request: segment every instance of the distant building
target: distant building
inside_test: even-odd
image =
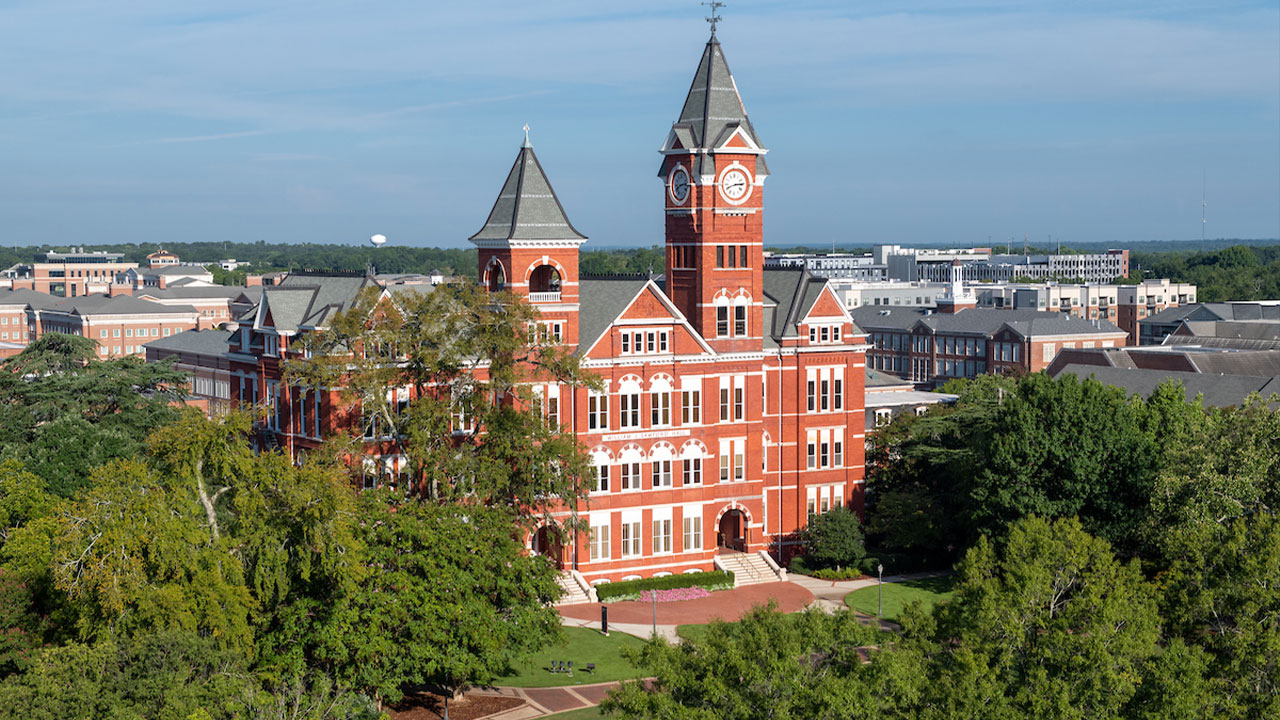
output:
[[[953,378],[1014,371],[1034,372],[1045,368],[1061,349],[1075,347],[1110,347],[1123,345],[1126,335],[1120,328],[1105,320],[1088,320],[1061,313],[973,308],[950,313],[901,308],[879,308],[872,306],[850,311],[856,323],[868,335],[873,348],[867,352],[867,367],[897,375],[918,385],[935,386]]]
[[[171,252],[163,250],[148,254],[146,258],[149,268],[155,269],[159,267],[179,265],[180,261],[179,256]]]
[[[41,308],[51,307],[60,302],[60,298],[26,288],[17,290],[0,290],[0,359],[11,357],[19,353],[32,341],[36,339],[34,333],[28,331],[28,311],[30,307]]]
[[[1140,345],[1179,344],[1194,344],[1241,349],[1280,349],[1280,300],[1212,303],[1195,303],[1192,296],[1192,304],[1169,307],[1138,320]]]
[[[191,306],[198,312],[198,330],[206,330],[231,321],[248,311],[260,300],[262,292],[261,288],[230,287],[217,285],[180,285],[163,289],[144,289],[134,292],[135,297],[168,306]]]
[[[17,264],[4,271],[9,287],[15,290],[24,288],[51,295],[66,297],[76,297],[98,292],[105,292],[121,273],[137,268],[136,264],[123,261],[123,254],[99,251],[85,252],[83,248],[70,252],[48,252],[31,264]]]
[[[1188,401],[1200,396],[1204,404],[1211,407],[1229,407],[1239,405],[1251,394],[1257,392],[1265,399],[1280,391],[1280,352],[1270,350],[1236,351],[1219,348],[1173,347],[1125,347],[1063,350],[1046,371],[1052,378],[1071,373],[1081,378],[1091,377],[1102,383],[1122,388],[1128,393],[1147,397],[1162,383],[1172,380],[1182,383]]]
[[[198,265],[167,264],[143,269],[131,268],[121,274],[119,281],[134,288],[135,290],[147,288],[165,289],[181,284],[189,285],[194,284],[209,286],[214,285],[212,271]]]
[[[865,306],[890,306],[914,308],[935,308],[937,304],[937,297],[945,292],[949,285],[941,282],[909,282],[892,280],[866,281],[840,278],[830,280],[829,284],[841,299],[846,308],[853,309]]]
[[[867,368],[866,373],[865,428],[870,429],[886,426],[896,417],[903,414],[923,415],[931,408],[938,405],[950,405],[957,401],[960,396],[946,393],[917,390],[914,384],[895,375]]]
[[[963,265],[965,278],[972,281],[1009,282],[1022,277],[1038,280],[1079,279],[1087,283],[1109,283],[1118,278],[1127,278],[1129,273],[1129,250],[1109,250],[1104,253],[1031,255],[993,254],[989,248],[949,249],[920,249],[881,244],[873,249],[873,260],[885,265],[890,279],[912,282],[917,281],[945,282],[950,274],[949,267],[955,259]]]
[[[144,354],[143,344],[151,339],[166,337],[183,331],[195,329],[199,315],[193,306],[167,306],[128,296],[91,295],[65,299],[52,305],[31,301],[26,308],[28,338],[33,340],[53,331],[85,337],[97,341],[99,354],[102,358]]]
[[[888,279],[886,265],[875,263],[871,255],[863,255],[843,253],[819,254],[789,253],[770,253],[765,256],[765,268],[802,268],[807,270],[813,275],[830,279],[851,279],[865,281],[882,281]]]

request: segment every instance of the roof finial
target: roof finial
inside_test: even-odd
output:
[[[717,0],[701,1],[702,5],[710,7],[711,15],[704,19],[711,25],[711,37],[715,38],[716,25],[722,18],[717,15],[717,10],[726,4]]]
[[[532,146],[529,135],[530,127],[526,122],[522,128],[524,132],[524,141],[522,147],[525,148],[532,148]]]

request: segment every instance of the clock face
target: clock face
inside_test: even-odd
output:
[[[690,190],[690,179],[688,171],[683,166],[678,166],[670,172],[669,181],[669,190],[672,200],[677,204],[682,204],[688,199]]]
[[[719,183],[721,195],[730,203],[739,204],[746,200],[750,192],[751,186],[751,181],[745,170],[738,167],[732,167],[721,174]]]

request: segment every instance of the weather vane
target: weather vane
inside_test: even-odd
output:
[[[705,18],[710,24],[711,28],[711,35],[715,37],[716,26],[717,22],[723,19],[717,13],[718,9],[725,6],[725,3],[715,0],[701,2],[702,5],[710,7],[711,15]]]
[[[528,148],[532,148],[529,136],[530,127],[526,122],[522,128],[524,132],[524,142],[523,147]]]

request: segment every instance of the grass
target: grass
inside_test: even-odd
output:
[[[919,579],[896,583],[884,583],[883,588],[883,618],[890,620],[897,620],[904,609],[914,601],[920,600],[926,613],[936,604],[950,598],[953,593],[954,576],[939,577]],[[845,604],[852,609],[874,616],[877,612],[878,586],[872,586],[850,592],[845,598]]]
[[[566,642],[562,645],[545,648],[523,663],[517,663],[511,674],[494,680],[495,685],[522,687],[547,687],[579,685],[641,677],[643,673],[623,658],[620,651],[624,647],[639,648],[644,642],[636,637],[615,631],[607,638],[596,630],[585,628],[563,628]],[[563,673],[553,673],[549,670],[553,661],[572,661],[574,666],[573,676]],[[585,667],[589,662],[596,665],[594,673],[586,672]]]
[[[710,628],[710,624],[688,624],[677,626],[676,631],[677,635],[683,640],[696,642],[705,638]]]

